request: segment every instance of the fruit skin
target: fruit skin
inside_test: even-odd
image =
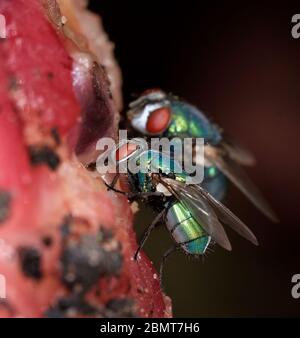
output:
[[[72,73],[74,65],[67,46],[69,42],[52,24],[45,13],[45,1],[31,0],[2,0],[0,4],[0,12],[6,17],[8,37],[0,42],[0,194],[0,274],[6,278],[6,298],[0,301],[0,317],[75,317],[79,316],[116,317],[124,316],[167,317],[171,315],[170,300],[162,294],[156,272],[148,258],[143,253],[137,264],[132,258],[137,247],[135,235],[132,226],[132,212],[126,199],[106,190],[100,179],[94,179],[73,154],[79,132],[84,132],[85,124],[80,122],[84,110],[74,92]],[[102,81],[100,89],[108,93],[107,83]],[[108,113],[102,108],[101,114]]]

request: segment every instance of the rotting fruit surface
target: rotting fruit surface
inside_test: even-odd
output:
[[[123,197],[107,191],[101,180],[92,177],[82,162],[93,155],[92,147],[101,134],[93,129],[92,121],[108,123],[101,130],[102,134],[108,131],[112,135],[116,132],[117,111],[110,93],[109,83],[99,62],[69,36],[54,21],[60,18],[59,6],[52,0],[1,0],[0,13],[5,16],[7,25],[7,38],[0,41],[0,249],[0,274],[5,277],[6,297],[0,300],[0,317],[129,317],[133,316],[150,317],[171,317],[170,300],[161,292],[156,271],[147,257],[142,253],[138,263],[132,259],[137,246],[132,220],[133,216],[127,200]],[[90,67],[79,72],[74,82],[74,70],[83,56],[90,59]]]

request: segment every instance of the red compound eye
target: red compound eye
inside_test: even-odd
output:
[[[150,88],[152,89],[148,89],[142,92],[140,96],[145,96],[153,93],[157,93],[161,92],[161,89],[159,88]]]
[[[171,112],[169,107],[162,107],[151,112],[146,125],[146,130],[150,133],[155,134],[163,132],[168,126],[170,121],[171,116]]]
[[[126,144],[119,148],[116,152],[116,160],[119,161],[125,158],[131,154],[137,149],[137,145],[130,143],[126,143]]]

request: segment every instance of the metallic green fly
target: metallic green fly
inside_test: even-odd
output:
[[[173,238],[176,244],[164,254],[161,267],[161,275],[164,262],[170,254],[179,248],[188,254],[198,256],[205,253],[211,241],[215,242],[225,249],[230,251],[232,247],[222,224],[229,226],[242,236],[254,244],[259,245],[256,237],[248,227],[224,205],[199,185],[191,184],[186,184],[188,176],[182,169],[181,164],[177,162],[171,157],[159,151],[143,148],[137,138],[119,144],[113,152],[112,157],[116,158],[117,166],[133,161],[147,170],[133,172],[128,171],[126,175],[129,185],[130,194],[127,194],[130,199],[145,200],[158,214],[145,233],[135,256],[136,260],[140,250],[153,229],[159,224],[163,222]],[[125,192],[115,189],[114,184],[108,184],[109,188],[120,193]]]

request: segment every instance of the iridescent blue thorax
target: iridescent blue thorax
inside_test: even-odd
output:
[[[180,181],[185,182],[187,175],[182,169],[180,165],[173,159],[166,155],[160,152],[152,150],[147,150],[140,155],[138,159],[138,164],[143,166],[143,169],[147,169],[148,172],[145,172],[146,170],[139,171],[138,173],[134,175],[135,183],[138,189],[142,192],[146,192],[155,191],[155,187],[150,173],[156,172],[160,174],[167,175],[172,175],[175,179]]]
[[[199,110],[196,107],[184,102],[176,100],[170,100],[170,107],[172,112],[172,116],[170,124],[163,136],[170,138],[174,137],[187,138],[204,138],[205,142],[214,145],[218,144],[222,140],[222,136],[217,126],[211,123],[207,117]],[[219,200],[222,200],[226,194],[228,183],[226,177],[214,166],[210,166],[204,168],[204,179],[201,185],[212,195]]]

